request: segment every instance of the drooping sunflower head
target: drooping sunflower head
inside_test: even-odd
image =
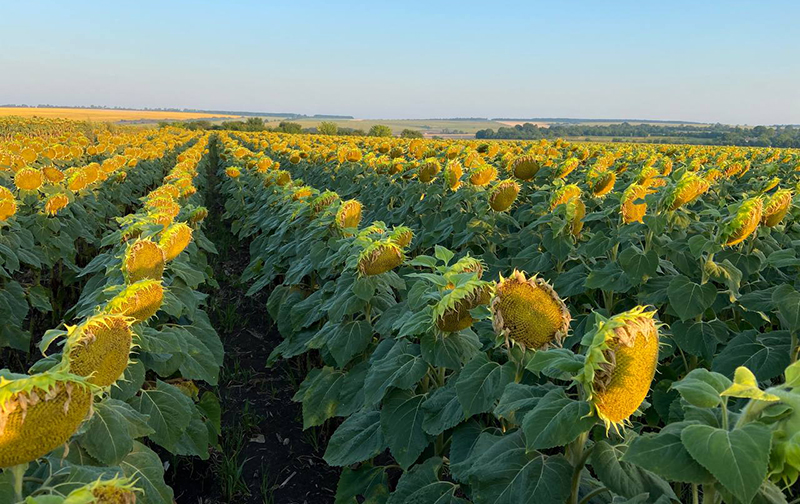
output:
[[[559,188],[554,192],[551,198],[550,207],[551,211],[560,205],[568,203],[574,199],[580,198],[582,191],[576,184],[570,184]]]
[[[225,173],[227,177],[234,179],[240,177],[241,173],[240,169],[236,167],[229,167],[225,169]]]
[[[404,256],[400,246],[390,240],[379,240],[370,244],[361,251],[358,259],[357,268],[360,274],[364,276],[370,276],[382,274],[395,268],[403,262]]]
[[[163,249],[157,244],[148,239],[138,239],[127,247],[123,261],[123,272],[128,283],[134,283],[144,279],[156,280],[160,280],[163,274],[166,260]]]
[[[203,221],[208,215],[208,209],[205,207],[199,207],[191,211],[188,219],[191,224],[195,225]]]
[[[342,230],[357,228],[361,221],[362,217],[362,206],[359,201],[353,199],[342,202],[336,215],[335,221],[338,227]]]
[[[511,276],[505,279],[501,276],[491,303],[493,318],[493,325],[496,333],[526,348],[540,349],[555,345],[559,345],[567,333],[571,319],[570,313],[565,304],[558,296],[554,289],[543,279],[535,277],[526,278],[524,273],[514,270]]]
[[[453,191],[457,190],[461,185],[461,178],[463,174],[463,169],[461,163],[455,159],[448,162],[444,171],[445,184]]]
[[[48,198],[45,204],[45,211],[48,215],[53,216],[57,215],[59,211],[65,208],[69,203],[69,199],[67,195],[60,193],[58,193],[53,195]]]
[[[17,206],[16,201],[12,198],[8,199],[0,199],[0,222],[7,220],[16,214],[17,210]]]
[[[497,177],[497,170],[494,166],[486,164],[482,164],[472,170],[469,179],[471,184],[477,186],[484,186],[495,180]]]
[[[525,155],[518,157],[511,162],[510,170],[514,177],[521,180],[526,181],[532,180],[536,175],[542,166],[535,157],[531,155]]]
[[[471,326],[475,321],[470,310],[489,303],[491,298],[491,283],[480,280],[477,273],[470,280],[462,281],[457,285],[452,284],[433,309],[433,320],[436,327],[444,333],[451,333],[463,330]]]
[[[585,335],[582,344],[586,347],[584,368],[576,378],[582,384],[595,413],[605,424],[607,430],[613,426],[617,431],[627,423],[643,402],[649,391],[658,364],[659,338],[658,325],[654,318],[656,312],[641,305],[607,319],[597,314],[594,328]]]
[[[29,462],[43,456],[67,442],[90,412],[93,399],[93,393],[89,384],[83,377],[61,371],[53,370],[34,375],[8,379],[0,376],[0,468],[6,468]]]
[[[137,500],[136,495],[142,491],[135,487],[136,480],[132,477],[126,478],[116,478],[103,480],[101,479],[74,490],[66,497],[64,504],[136,504]]]
[[[311,203],[312,214],[316,215],[318,214],[340,199],[337,193],[329,190],[326,190],[313,199]]]
[[[623,222],[627,224],[634,222],[642,222],[647,209],[647,203],[643,202],[637,203],[638,200],[642,200],[647,194],[647,190],[644,186],[634,183],[627,187],[622,197],[621,214]]]
[[[42,171],[46,179],[50,182],[54,184],[59,183],[65,179],[65,175],[61,170],[54,166],[50,165],[43,168]]]
[[[489,203],[491,208],[496,211],[501,212],[508,210],[516,199],[520,191],[520,185],[515,181],[510,179],[506,179],[494,185],[491,190],[489,196]]]
[[[164,251],[164,255],[167,262],[171,261],[179,255],[189,244],[192,240],[192,228],[183,222],[173,224],[163,231],[159,240],[159,246]]]
[[[393,228],[393,230],[389,237],[392,241],[402,248],[406,248],[410,244],[413,239],[413,231],[409,228],[405,226],[398,226]]]
[[[141,280],[137,282],[129,285],[107,303],[105,308],[105,312],[111,314],[116,314],[135,319],[135,323],[144,322],[157,313],[163,301],[164,290],[160,280]]]
[[[31,167],[26,166],[17,172],[14,177],[14,183],[18,189],[28,191],[36,191],[44,184],[44,176],[41,171]]]
[[[566,206],[566,217],[570,227],[570,232],[572,235],[577,237],[580,233],[584,224],[583,219],[586,214],[586,206],[580,197],[570,199]]]
[[[705,179],[692,172],[685,172],[677,184],[672,189],[667,196],[665,202],[669,211],[674,211],[682,206],[690,203],[709,189],[710,183]]]
[[[436,158],[431,157],[424,160],[421,164],[418,170],[418,176],[420,181],[424,183],[428,183],[432,181],[438,174],[441,170],[441,166],[439,162]]]
[[[116,382],[127,368],[132,340],[132,333],[129,319],[119,315],[101,315],[91,316],[87,321],[78,326],[69,327],[68,334],[62,361],[68,365],[69,372],[86,378],[91,383],[100,387],[107,387]]]
[[[601,172],[597,172],[594,176],[590,177],[590,186],[593,194],[598,197],[604,196],[613,190],[614,185],[616,181],[616,171],[603,171]]]
[[[554,173],[555,177],[561,179],[565,178],[577,168],[580,164],[580,160],[575,157],[571,157],[566,160],[558,166]]]
[[[792,191],[789,189],[780,189],[771,195],[764,206],[761,223],[768,227],[774,227],[781,222],[791,208],[792,200]]]
[[[763,209],[763,202],[761,198],[757,196],[745,200],[739,207],[732,219],[727,222],[722,231],[723,243],[727,246],[733,246],[743,241],[751,235],[757,228],[762,219]]]

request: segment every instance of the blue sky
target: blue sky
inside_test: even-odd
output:
[[[758,1],[654,2],[644,1],[482,2],[460,1],[349,2],[309,1],[275,2],[200,2],[168,1],[60,2],[0,0],[0,103],[169,107],[344,114],[367,118],[409,118],[453,116],[635,118],[711,121],[740,124],[800,123],[800,1]]]

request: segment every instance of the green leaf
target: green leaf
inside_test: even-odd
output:
[[[373,334],[372,327],[369,322],[362,320],[360,321],[349,322],[338,325],[336,330],[332,331],[326,343],[328,349],[336,360],[339,367],[343,367],[347,365],[353,357],[364,351],[372,340]]]
[[[658,254],[652,249],[644,253],[632,247],[628,247],[620,252],[619,257],[620,264],[630,279],[636,284],[642,283],[647,277],[651,277],[655,275],[659,262]]]
[[[553,386],[543,385],[530,385],[520,384],[512,382],[507,385],[497,405],[494,410],[494,414],[499,417],[505,419],[514,424],[520,424],[525,415],[535,407],[546,393],[551,390]]]
[[[686,423],[669,424],[669,426],[654,434],[644,434],[634,438],[620,460],[629,462],[669,480],[687,483],[702,484],[713,482],[713,477],[699,464],[693,459],[682,443],[680,435]]]
[[[681,432],[681,440],[692,457],[704,467],[729,491],[744,504],[750,504],[766,477],[772,437],[771,431],[763,425],[752,423],[730,431],[703,425],[690,425]]]
[[[28,299],[32,307],[43,313],[48,313],[52,311],[52,306],[49,299],[49,291],[40,285],[32,286],[28,291]]]
[[[365,404],[372,405],[381,400],[389,387],[394,387],[402,389],[412,389],[425,374],[429,365],[421,358],[419,344],[413,344],[406,340],[400,340],[395,342],[385,355],[373,362],[368,372],[364,385],[365,391]]]
[[[459,487],[451,482],[438,480],[443,462],[440,458],[434,457],[417,466],[410,471],[403,474],[398,482],[396,490],[389,497],[387,504],[410,504],[414,503],[447,504],[469,504],[466,500],[455,496],[455,492]]]
[[[424,416],[422,427],[424,431],[431,435],[437,435],[456,426],[465,419],[465,415],[458,398],[455,386],[455,380],[451,379],[444,386],[435,390],[422,405]]]
[[[358,469],[344,468],[338,483],[334,504],[357,504],[359,496],[364,497],[363,504],[384,504],[389,497],[388,476],[382,466],[374,467],[370,464],[363,464]]]
[[[370,301],[375,293],[377,283],[370,277],[360,277],[355,280],[352,288],[355,295],[360,299],[366,301]]]
[[[596,443],[591,454],[591,465],[599,480],[612,492],[628,498],[632,498],[643,493],[649,494],[649,501],[654,501],[662,496],[666,496],[669,500],[678,501],[677,497],[668,483],[658,476],[640,467],[621,460],[625,446],[612,446],[604,440]]]
[[[303,428],[306,429],[310,427],[320,425],[335,415],[339,402],[340,389],[345,380],[345,374],[330,367],[326,366],[322,368],[313,369],[302,383],[293,400],[303,402]]]
[[[189,424],[187,428],[182,434],[176,445],[175,453],[179,455],[190,456],[196,456],[204,460],[209,459],[209,430],[202,417],[200,410],[193,406],[193,413]]]
[[[434,367],[443,367],[449,369],[459,369],[474,356],[480,350],[481,344],[477,335],[471,331],[462,331],[445,335],[434,331],[428,331],[420,337],[420,345],[423,358]]]
[[[569,399],[562,388],[556,388],[544,395],[533,409],[524,416],[522,423],[522,429],[525,434],[526,444],[528,451],[547,449],[566,445],[576,439],[580,434],[589,430],[595,425],[597,418],[591,414],[591,407],[588,402]]]
[[[684,399],[693,405],[705,408],[713,408],[722,403],[721,393],[729,387],[732,382],[723,375],[702,368],[698,368],[693,370],[681,380],[673,384],[672,388],[678,391]]]
[[[520,430],[504,436],[480,436],[489,442],[473,455],[476,459],[468,473],[470,485],[473,489],[473,500],[480,503],[489,502],[496,504],[564,504],[570,494],[570,483],[573,470],[571,464],[561,455],[547,456],[537,453],[528,453]]]
[[[733,376],[736,368],[742,366],[746,367],[753,372],[758,381],[767,381],[779,376],[790,363],[790,343],[791,339],[789,331],[774,331],[761,335],[751,331],[737,335],[731,339],[718,355],[714,359],[712,365],[713,370],[726,376]]]
[[[323,458],[331,466],[346,466],[367,460],[379,454],[386,446],[381,430],[381,413],[377,411],[363,411],[354,414],[342,423],[332,435]]]
[[[444,247],[436,245],[434,254],[436,258],[448,265],[453,258],[455,254],[451,251]]]
[[[780,401],[779,397],[775,395],[767,393],[761,390],[753,373],[745,367],[738,367],[735,372],[733,384],[720,394],[723,396],[727,396],[752,399],[762,401],[769,402]]]
[[[456,382],[456,389],[459,400],[464,410],[466,417],[479,413],[483,413],[491,410],[495,403],[500,397],[505,386],[513,380],[514,373],[513,364],[509,363],[502,365],[496,362],[490,361],[485,353],[478,353],[470,362],[465,365]]]
[[[129,403],[140,413],[149,417],[147,423],[154,431],[149,438],[169,451],[174,453],[178,441],[191,421],[193,405],[192,401],[177,388],[158,379],[156,389],[143,390],[140,395],[132,399]]]
[[[147,424],[148,418],[135,410],[131,406],[124,402],[109,398],[94,405],[94,413],[90,420],[86,423],[85,430],[80,438],[80,443],[92,457],[107,465],[117,465],[133,450],[134,438],[145,436],[154,432]]]
[[[173,504],[173,490],[164,482],[164,467],[158,456],[151,449],[135,441],[133,451],[119,464],[125,476],[136,480],[136,486],[144,491],[144,501],[148,504]]]
[[[407,470],[417,459],[430,442],[430,438],[424,431],[422,427],[424,416],[422,406],[427,396],[420,394],[416,396],[413,392],[402,390],[395,390],[385,397],[381,414],[381,427],[384,438],[389,447],[391,453],[403,469]]]
[[[690,319],[702,313],[713,304],[717,294],[716,287],[709,283],[702,285],[693,282],[684,276],[680,275],[671,280],[667,292],[669,299],[670,305],[682,320]]]
[[[530,360],[526,365],[527,369],[537,374],[542,373],[551,378],[566,380],[570,379],[584,367],[584,357],[581,355],[577,355],[565,348],[555,348],[547,350],[535,352]]]
[[[772,296],[772,300],[778,308],[780,314],[788,326],[787,329],[794,331],[800,330],[800,292],[796,291],[791,285],[784,284],[776,288]]]

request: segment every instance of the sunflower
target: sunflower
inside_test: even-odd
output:
[[[58,371],[48,371],[40,374],[9,379],[0,376],[0,467],[5,468],[30,462],[48,453],[67,442],[90,412],[92,403],[93,394],[87,381],[79,376]]]
[[[192,241],[192,228],[184,223],[177,223],[170,226],[162,232],[158,244],[164,252],[165,259],[168,262],[176,258]]]
[[[524,273],[515,270],[507,280],[501,276],[491,303],[493,318],[493,325],[496,333],[526,348],[541,349],[553,345],[560,345],[568,330],[571,319],[570,314],[565,304],[558,296],[554,289],[545,280],[536,277],[526,278]]]
[[[786,215],[791,207],[792,199],[792,191],[788,189],[779,189],[769,198],[764,206],[761,223],[768,227],[775,227]]]
[[[491,208],[496,211],[501,212],[508,210],[516,199],[520,191],[520,185],[515,181],[510,179],[506,179],[494,185],[489,194],[489,203]]]
[[[518,179],[525,181],[528,181],[534,178],[540,169],[541,165],[534,156],[527,155],[518,157],[512,161],[510,168],[511,173]]]
[[[658,325],[654,319],[655,311],[649,311],[646,307],[638,306],[628,311],[608,318],[596,315],[595,327],[584,336],[583,343],[586,347],[584,367],[577,379],[582,384],[594,411],[608,429],[613,426],[616,431],[630,423],[629,419],[641,405],[649,391],[658,364],[659,342]]]
[[[750,236],[757,228],[762,218],[763,210],[763,200],[759,197],[752,197],[741,204],[733,218],[723,227],[723,236],[725,240],[724,245],[731,246],[740,243]]]
[[[14,183],[18,189],[28,191],[37,191],[43,184],[45,179],[41,171],[30,167],[24,167],[17,172],[14,177]]]
[[[129,320],[123,316],[115,315],[95,315],[79,326],[73,326],[68,329],[68,336],[63,356],[64,362],[68,363],[69,372],[88,378],[88,382],[101,387],[108,387],[117,381],[127,367],[131,348],[132,336]]]
[[[65,208],[69,203],[69,198],[64,194],[54,194],[48,198],[45,204],[45,211],[48,215],[52,216],[57,215],[59,211]]]
[[[647,204],[644,202],[640,203],[636,203],[636,201],[644,198],[647,194],[647,190],[644,186],[634,183],[627,187],[623,194],[621,210],[622,219],[624,223],[642,222],[647,209]]]
[[[387,272],[399,266],[403,262],[404,257],[400,246],[392,241],[376,241],[365,248],[360,254],[358,259],[357,268],[360,274],[364,276],[372,276]]]
[[[161,279],[164,271],[166,259],[164,251],[160,246],[149,239],[135,241],[133,244],[128,245],[123,260],[123,272],[128,283],[134,283],[144,279],[157,280]]]
[[[143,322],[147,320],[155,314],[161,306],[163,300],[164,290],[160,280],[141,280],[137,282],[129,285],[106,304],[105,312],[111,314],[117,314],[135,319],[135,323]]]
[[[352,199],[343,202],[340,206],[335,218],[336,223],[340,229],[344,230],[345,229],[357,228],[362,218],[362,206],[359,201]]]

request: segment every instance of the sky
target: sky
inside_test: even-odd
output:
[[[609,118],[680,120],[734,124],[800,124],[800,2],[792,0],[659,2],[642,0],[630,1],[493,2],[410,0],[400,2],[310,1],[74,1],[0,0],[0,103],[183,108],[352,115],[359,118],[536,117]]]

